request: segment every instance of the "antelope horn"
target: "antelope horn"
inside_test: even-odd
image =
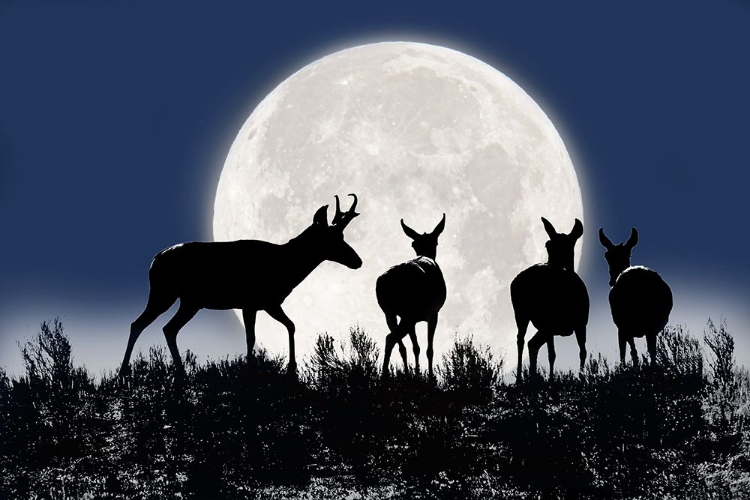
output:
[[[336,209],[333,222],[335,223],[341,215],[342,214],[340,208],[340,203],[338,195],[334,195],[336,205]]]
[[[351,193],[347,196],[350,196],[354,198],[352,205],[349,210],[350,213],[355,213],[355,211],[358,201],[356,194],[352,193]],[[359,215],[358,213],[355,215]]]
[[[355,211],[357,204],[357,196],[354,194],[349,194],[349,196],[353,196],[354,200],[351,206],[347,212],[342,212],[340,208],[340,202],[338,196],[334,195],[336,202],[336,213],[332,221],[331,225],[336,225],[342,230],[348,225],[351,220],[360,214]]]

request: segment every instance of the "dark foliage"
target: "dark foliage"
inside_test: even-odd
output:
[[[455,338],[453,349],[444,355],[443,362],[438,371],[442,378],[442,385],[445,390],[449,391],[455,400],[462,399],[464,403],[485,403],[491,400],[495,388],[502,376],[503,360],[495,361],[489,346],[481,349],[474,345],[472,337],[467,337],[462,339]]]
[[[132,375],[125,380],[109,375],[96,382],[72,361],[70,345],[59,322],[43,323],[38,336],[21,347],[27,373],[17,379],[0,370],[0,498],[293,498],[734,498],[750,494],[750,435],[747,428],[750,383],[746,370],[734,366],[732,338],[723,322],[718,329],[710,322],[703,338],[708,350],[705,368],[702,345],[680,328],[669,328],[659,339],[657,362],[611,367],[604,356],[590,357],[583,373],[557,373],[552,383],[535,380],[516,385],[503,382],[503,362],[468,338],[456,338],[452,350],[444,356],[435,380],[416,373],[393,372],[388,380],[380,379],[380,349],[364,331],[353,327],[346,342],[321,334],[298,379],[288,377],[284,360],[257,350],[250,365],[241,357],[198,364],[192,353],[185,354],[186,379],[177,378],[165,349],[154,349],[132,361]]]

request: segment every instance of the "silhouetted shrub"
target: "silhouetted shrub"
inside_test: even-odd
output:
[[[191,352],[184,355],[187,378],[176,379],[169,355],[163,347],[135,356],[130,377],[122,381],[111,373],[96,382],[72,361],[70,345],[59,323],[44,324],[39,336],[21,348],[26,361],[24,377],[10,377],[0,368],[0,498],[251,498],[267,495],[283,498],[339,498],[355,492],[366,498],[739,498],[750,494],[750,434],[748,427],[750,381],[747,370],[734,366],[733,341],[725,326],[707,329],[704,340],[711,354],[704,374],[701,345],[680,328],[669,327],[659,340],[657,363],[611,367],[605,356],[590,356],[582,373],[561,373],[555,380],[505,384],[499,378],[503,364],[469,337],[456,339],[438,368],[438,381],[413,372],[394,372],[388,382],[380,381],[377,346],[366,333],[354,327],[344,343],[322,334],[300,380],[287,375],[285,359],[257,349],[248,363],[244,356],[200,363]]]
[[[587,360],[583,371],[577,376],[583,381],[589,384],[604,380],[609,380],[613,373],[613,371],[609,364],[609,361],[600,352],[596,357],[591,355],[587,357]],[[575,377],[572,372],[570,372],[561,376],[563,380],[568,379],[572,384]]]
[[[376,343],[358,326],[350,329],[348,342],[338,341],[328,334],[318,335],[312,356],[306,363],[306,381],[316,392],[316,397],[321,405],[318,421],[323,462],[339,461],[343,467],[353,473],[362,481],[368,481],[376,473],[374,460],[386,445],[382,437],[384,424],[383,417],[379,412],[380,397],[378,360],[379,354]],[[318,464],[324,468],[329,465]]]
[[[71,463],[92,467],[92,454],[102,442],[91,431],[98,427],[95,412],[95,388],[93,381],[84,368],[76,368],[73,364],[70,344],[59,321],[55,319],[52,323],[43,322],[38,333],[29,341],[20,347],[26,376],[12,380],[3,395],[9,399],[1,404],[5,407],[5,426],[2,430],[4,444],[8,448],[2,453],[12,461],[18,473],[10,476],[11,488],[23,495],[51,481],[58,485],[70,478]],[[70,491],[75,495],[75,485]],[[57,473],[48,474],[52,469]],[[46,474],[33,473],[41,471]]]
[[[333,336],[323,333],[318,336],[315,343],[312,356],[306,365],[307,381],[316,388],[322,390],[332,390],[336,385],[344,384],[346,366],[346,362],[343,358],[343,347],[337,348],[337,343]]]
[[[377,378],[379,374],[379,351],[375,342],[358,326],[350,329],[350,336],[349,341],[351,357],[352,358],[351,365],[352,371],[357,373],[363,380],[373,380]]]
[[[354,327],[350,329],[348,342],[338,342],[330,335],[326,333],[320,334],[316,340],[312,356],[306,363],[306,381],[317,389],[337,395],[342,391],[365,390],[372,388],[377,382],[379,375],[378,361],[379,357],[379,351],[375,342],[360,327]]]
[[[33,339],[25,343],[21,349],[21,353],[28,382],[33,386],[43,385],[49,387],[78,389],[90,385],[91,381],[84,369],[74,369],[70,345],[60,321],[56,318],[52,324],[46,321],[42,323],[39,331]]]
[[[727,330],[726,322],[722,321],[718,329],[710,319],[704,334],[704,341],[710,351],[708,359],[710,383],[712,392],[710,396],[715,405],[717,412],[711,417],[716,417],[723,423],[729,424],[729,420],[734,413],[736,406],[735,396],[739,394],[740,382],[737,373],[734,357],[734,340]]]
[[[680,326],[667,326],[661,334],[657,336],[657,364],[665,371],[671,374],[671,376],[693,381],[703,378],[703,354],[698,340],[692,337]]]
[[[468,402],[478,402],[490,400],[495,387],[499,381],[502,373],[503,359],[496,361],[489,346],[474,346],[472,335],[462,338],[455,337],[452,348],[443,356],[442,363],[437,370],[442,379],[442,386],[454,396]]]
[[[750,378],[746,369],[737,369],[734,358],[734,340],[729,332],[725,321],[721,322],[718,329],[710,319],[704,334],[704,341],[710,352],[708,357],[709,373],[709,382],[705,397],[706,407],[705,416],[710,429],[711,451],[713,455],[726,456],[731,457],[725,470],[718,471],[728,478],[735,476],[738,470],[750,471],[750,436],[747,427],[748,417],[750,413]],[[750,472],[746,472],[744,479],[750,481]]]
[[[11,417],[13,410],[13,404],[18,402],[12,400],[11,387],[11,382],[4,368],[0,366],[0,492],[8,491],[12,478],[1,472],[8,471],[13,463],[14,457],[16,450],[12,449],[14,439],[8,431],[12,423]]]

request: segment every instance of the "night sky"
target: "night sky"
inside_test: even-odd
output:
[[[75,359],[95,371],[117,367],[125,346],[129,325],[146,303],[148,262],[162,248],[184,241],[211,239],[210,222],[216,185],[224,158],[240,126],[269,91],[302,66],[334,51],[368,42],[402,40],[442,45],[475,56],[511,77],[537,101],[558,129],[572,157],[583,189],[586,233],[580,272],[593,299],[588,348],[616,359],[616,336],[606,301],[608,274],[596,233],[602,225],[613,242],[624,241],[634,225],[641,235],[632,261],[658,270],[676,293],[673,320],[700,338],[709,315],[717,322],[725,318],[738,343],[738,360],[750,364],[750,278],[748,206],[750,115],[750,3],[743,1],[677,1],[652,2],[521,2],[489,8],[482,3],[463,2],[446,8],[434,2],[126,2],[2,2],[0,9],[0,364],[12,373],[21,370],[17,344],[34,334],[42,321],[60,317],[71,338]],[[240,324],[231,312],[203,311],[182,332],[179,346],[216,357],[241,353],[245,345]],[[143,334],[136,349],[162,343],[163,316]],[[575,341],[558,341],[559,367],[575,365]]]

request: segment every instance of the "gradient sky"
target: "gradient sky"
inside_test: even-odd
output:
[[[673,286],[676,303],[673,319],[700,337],[708,317],[725,318],[738,343],[740,362],[750,364],[750,261],[746,257],[750,236],[747,220],[750,119],[750,4],[746,1],[679,1],[652,2],[515,2],[488,8],[483,3],[463,2],[446,8],[435,2],[200,2],[196,1],[130,2],[3,2],[0,6],[0,257],[0,364],[13,373],[21,369],[17,343],[36,333],[40,322],[59,316],[71,338],[76,359],[95,370],[116,367],[126,341],[128,326],[146,303],[148,262],[158,250],[182,241],[210,239],[210,216],[219,171],[236,132],[262,98],[295,70],[328,53],[365,42],[400,40],[433,43],[465,52],[494,66],[522,86],[552,118],[570,151],[583,187],[587,240],[583,250],[581,273],[592,297],[591,347],[615,359],[615,333],[606,303],[607,271],[595,231],[603,225],[613,242],[623,241],[635,225],[641,237],[632,262],[657,269]],[[234,315],[227,312],[201,312],[189,328],[214,330],[212,356],[241,353],[245,341]],[[144,333],[138,348],[163,343],[160,330],[166,316]],[[558,341],[558,358],[575,360],[575,341]],[[201,350],[197,334],[180,345]]]

